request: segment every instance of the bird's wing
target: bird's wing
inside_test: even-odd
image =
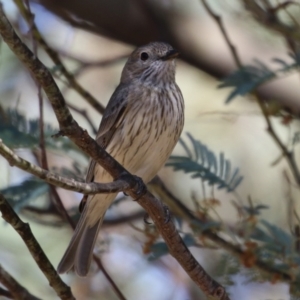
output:
[[[109,101],[102,118],[96,138],[96,142],[103,148],[105,149],[111,140],[116,130],[121,123],[124,117],[127,106],[127,100],[128,93],[127,89],[120,84],[116,89]],[[86,177],[86,182],[92,182],[94,179],[94,170],[97,162],[91,159],[88,169]],[[85,195],[82,200],[79,207],[79,211],[82,212],[84,206],[87,200],[87,195]]]
[[[99,128],[96,138],[96,142],[103,148],[105,149],[111,140],[116,130],[120,124],[124,117],[127,105],[128,93],[127,88],[120,84],[116,89],[110,99],[103,115]],[[95,166],[96,162],[92,160],[89,166],[86,178],[86,182],[90,182],[93,181],[94,171]]]

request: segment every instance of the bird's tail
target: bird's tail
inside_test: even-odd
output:
[[[104,195],[98,194],[89,199],[88,199],[69,245],[57,268],[58,273],[62,274],[71,270],[74,265],[75,272],[79,275],[83,277],[87,275],[92,260],[93,250],[106,211],[115,197],[115,194],[108,194]]]

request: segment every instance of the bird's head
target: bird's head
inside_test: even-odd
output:
[[[133,51],[129,57],[125,66],[124,67],[121,78],[121,82],[128,83],[133,80],[152,83],[156,84],[163,83],[174,82],[175,78],[175,59],[180,53],[170,45],[166,43],[160,42],[154,42],[141,47],[140,47]]]

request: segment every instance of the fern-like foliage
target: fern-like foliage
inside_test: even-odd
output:
[[[255,90],[259,86],[273,79],[278,78],[284,74],[300,67],[300,53],[295,54],[289,54],[292,59],[292,63],[288,63],[282,59],[276,58],[273,59],[273,62],[280,66],[274,72],[265,64],[258,60],[254,60],[254,64],[244,66],[228,76],[222,80],[221,84],[218,86],[219,88],[230,87],[234,88],[227,98],[225,103],[229,102],[239,95],[243,96]]]
[[[261,220],[262,227],[257,227],[252,231],[251,238],[257,241],[265,243],[263,248],[264,254],[268,253],[268,256],[272,256],[272,259],[278,258],[280,256],[287,256],[295,254],[293,249],[294,245],[294,240],[292,236],[281,228],[273,224],[271,224],[265,220]],[[300,259],[299,255],[293,259],[296,259],[298,264],[300,263]]]
[[[233,192],[242,181],[243,177],[239,175],[239,169],[237,168],[232,172],[231,164],[229,160],[225,159],[223,152],[219,154],[219,160],[216,156],[210,149],[199,141],[194,139],[188,132],[187,135],[192,145],[192,149],[189,148],[182,138],[180,142],[186,153],[186,156],[171,156],[166,165],[174,168],[174,170],[181,170],[187,173],[191,173],[191,178],[200,178],[205,181],[206,181],[211,185],[216,185],[218,189],[225,189],[229,192]]]
[[[39,144],[39,128],[40,126],[39,119],[26,119],[26,117],[17,110],[12,108],[5,110],[4,115],[0,117],[0,137],[6,145],[12,148],[33,148]],[[55,139],[54,140],[51,136],[59,131],[49,124],[44,124],[44,128],[46,144],[47,147],[58,149],[80,151],[70,140],[65,138]]]
[[[41,180],[34,177],[30,177],[19,184],[9,186],[9,187],[0,190],[0,193],[5,196],[5,197],[13,208],[17,211],[20,211],[23,207],[27,206],[29,202],[47,193],[49,188],[48,184]]]
[[[237,257],[227,254],[222,254],[221,258],[218,261],[213,271],[213,274],[214,278],[217,278],[218,282],[223,285],[228,287],[234,285],[234,283],[233,276],[239,274],[241,271],[242,266],[241,265]]]
[[[39,119],[28,119],[21,113],[18,110],[10,108],[6,110],[0,108],[0,138],[5,144],[11,148],[24,148],[31,149],[39,145],[40,141],[40,123]],[[47,195],[49,188],[48,184],[38,179],[32,177],[19,184],[10,186],[0,191],[8,200],[12,207],[19,211],[33,201],[41,196]],[[47,149],[64,152],[69,151],[76,151],[76,153],[71,153],[74,158],[73,168],[67,169],[63,168],[53,169],[58,173],[80,180],[83,176],[83,172],[79,163],[75,160],[80,155],[84,155],[80,149],[67,138],[54,139],[51,136],[59,131],[49,124],[44,124],[45,145]],[[49,197],[46,201],[50,201]]]

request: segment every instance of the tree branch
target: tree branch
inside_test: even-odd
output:
[[[218,25],[227,44],[231,52],[235,62],[239,68],[240,66],[241,68],[242,64],[238,54],[235,46],[232,44],[225,28],[221,17],[215,13],[214,12],[207,3],[206,0],[201,0],[205,8],[211,17],[215,20]]]
[[[275,131],[270,118],[269,113],[266,106],[264,101],[257,91],[254,91],[253,93],[262,112],[264,118],[267,124],[267,130],[281,151],[287,162],[293,174],[295,180],[300,187],[300,172],[297,164],[295,160],[294,153],[293,151],[289,151]],[[240,68],[242,67],[242,63],[235,48],[232,44],[229,38],[220,16],[216,15],[211,9],[208,5],[205,0],[202,0],[203,5],[204,5],[211,17],[215,20],[219,27],[230,50],[236,64]],[[243,0],[247,8],[251,10],[254,15],[257,14],[257,17],[261,19],[263,14],[267,14],[255,1]],[[291,29],[285,28],[289,32]],[[300,38],[299,32],[296,33]]]
[[[94,135],[98,134],[97,133],[97,129],[91,119],[86,109],[82,109],[70,103],[67,103],[68,107],[73,110],[79,114],[84,117],[90,126]]]
[[[12,277],[9,273],[5,271],[3,267],[0,264],[0,282],[7,288],[9,292],[11,297],[9,298],[12,298],[16,300],[41,300],[31,294]]]
[[[15,154],[14,152],[3,143],[0,138],[0,154],[8,161],[11,166],[16,166],[21,169],[53,185],[69,190],[86,194],[111,193],[120,192],[130,187],[135,185],[135,181],[133,177],[131,182],[127,180],[121,179],[108,183],[98,183],[94,182],[88,183],[81,182],[61,176],[41,168],[38,166],[31,163]]]
[[[25,6],[23,0],[14,0],[15,4],[19,9],[22,15],[27,22],[33,35],[37,42],[41,45],[52,60],[62,73],[68,81],[70,85],[79,94],[97,111],[102,115],[104,111],[104,106],[79,84],[73,75],[69,72],[60,59],[58,54],[49,46],[40,33],[37,28],[33,20],[35,18],[32,14]]]
[[[0,296],[3,296],[10,299],[13,299],[13,295],[8,291],[0,287]]]
[[[46,67],[42,64],[22,42],[16,34],[4,14],[2,8],[0,10],[0,33],[4,40],[10,48],[32,73],[47,95],[52,105],[61,129],[61,134],[68,136],[74,143],[86,153],[90,155],[93,159],[107,170],[114,179],[125,176],[134,180],[135,178],[129,173],[90,137],[86,131],[79,127],[69,111],[64,99],[50,73]],[[147,212],[154,222],[165,241],[169,249],[170,253],[180,264],[187,273],[209,298],[228,300],[229,298],[224,288],[217,282],[211,278],[193,256],[185,244],[171,221],[165,222],[165,208],[162,203],[146,190],[141,188],[141,182],[137,180],[136,185],[125,190],[125,192],[139,203]]]
[[[12,226],[18,233],[21,237],[25,243],[29,251],[36,262],[40,269],[44,274],[48,281],[50,285],[55,291],[60,299],[67,300],[73,300],[75,299],[72,294],[70,288],[63,282],[50,262],[32,233],[29,225],[21,220],[8,203],[2,194],[0,194],[0,210],[2,214],[2,218]],[[22,298],[15,298],[18,299],[24,299]],[[10,290],[11,294],[13,292]]]
[[[150,186],[157,186],[159,189],[154,188],[155,193],[158,193],[161,199],[163,199],[164,203],[167,202],[169,206],[175,209],[177,215],[194,225],[201,229],[206,224],[200,218],[196,216],[174,195],[167,188],[158,176],[157,176],[151,181]],[[237,257],[242,261],[247,254],[241,245],[236,245],[220,236],[215,230],[208,229],[206,230],[202,230],[201,235],[202,238],[206,238],[213,242],[222,249],[223,249],[231,253]],[[294,280],[292,275],[287,272],[278,268],[270,263],[266,262],[261,259],[257,257],[252,266],[256,268],[266,274],[268,274],[271,276],[277,276],[281,280],[292,284]],[[238,234],[239,237],[243,238],[242,234]],[[206,220],[207,223],[211,220]]]
[[[294,1],[287,1],[274,7],[271,6],[270,3],[266,4],[265,2],[265,7],[258,4],[257,1],[251,0],[242,0],[243,3],[246,10],[250,11],[253,16],[258,22],[267,27],[273,30],[278,32],[284,36],[289,37],[297,41],[300,41],[300,33],[299,29],[300,27],[298,23],[294,23],[293,25],[289,25],[284,23],[277,17],[276,12],[288,5],[300,5]]]

